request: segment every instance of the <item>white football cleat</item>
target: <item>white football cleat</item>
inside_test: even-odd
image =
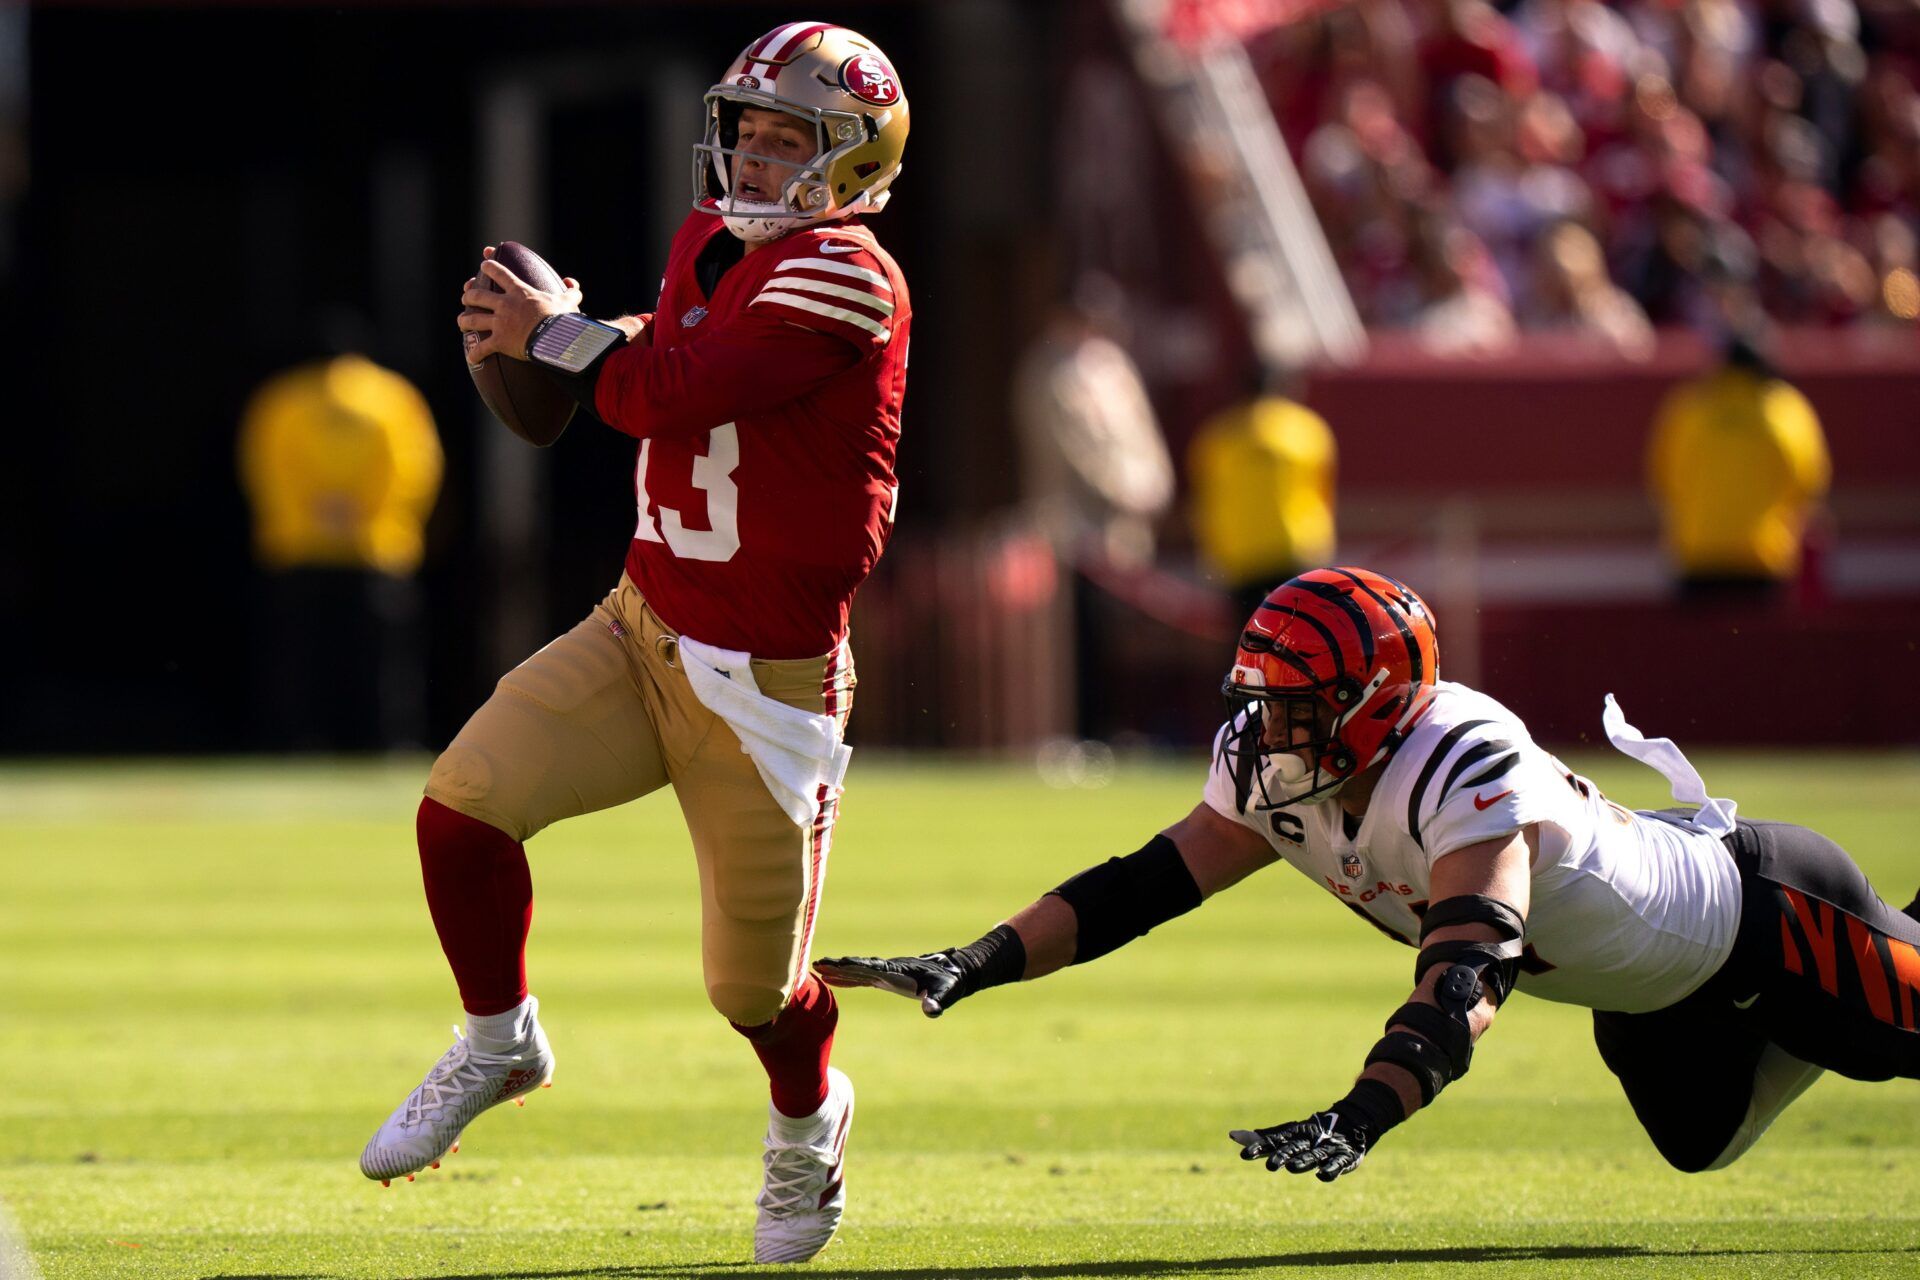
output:
[[[506,1054],[482,1052],[455,1027],[456,1040],[419,1085],[377,1130],[361,1154],[360,1167],[365,1177],[386,1183],[399,1176],[411,1180],[418,1171],[434,1165],[457,1143],[465,1126],[486,1109],[550,1084],[556,1061],[537,1019],[538,1000],[529,998],[518,1044]]]
[[[763,1186],[755,1201],[759,1208],[754,1235],[754,1262],[759,1263],[807,1262],[825,1248],[838,1229],[845,1205],[844,1150],[853,1119],[854,1091],[848,1076],[836,1068],[828,1067],[828,1097],[816,1116],[795,1120],[770,1107],[770,1124],[765,1142]]]

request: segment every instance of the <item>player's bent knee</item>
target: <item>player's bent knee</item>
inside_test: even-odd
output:
[[[1651,1135],[1660,1155],[1677,1171],[1690,1174],[1712,1171],[1725,1167],[1720,1158],[1728,1150],[1730,1135],[1687,1134],[1683,1135]]]
[[[525,840],[532,834],[520,828],[521,824],[496,811],[492,803],[495,789],[492,764],[483,752],[455,743],[438,757],[430,771],[425,790],[426,796],[454,811],[493,827],[518,840]]]
[[[480,751],[455,743],[436,759],[429,773],[426,791],[445,804],[450,800],[471,804],[484,803],[492,789],[492,770],[488,758]]]
[[[755,1027],[770,1022],[779,1014],[786,1002],[786,994],[779,988],[747,983],[715,983],[708,986],[708,996],[713,1007],[727,1020],[741,1027]]]
[[[1699,1174],[1718,1171],[1726,1167],[1718,1162],[1718,1155],[1704,1157],[1694,1151],[1679,1157],[1667,1156],[1667,1161],[1675,1170],[1684,1174]]]

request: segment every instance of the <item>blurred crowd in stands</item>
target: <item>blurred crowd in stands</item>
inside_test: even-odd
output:
[[[1594,333],[1630,355],[1649,349],[1652,326],[1685,325],[1723,334],[1762,322],[1818,326],[1916,323],[1920,302],[1920,0],[1657,0],[1364,0],[1263,37],[1249,49],[1366,324],[1419,331],[1443,350],[1495,349],[1520,329]]]

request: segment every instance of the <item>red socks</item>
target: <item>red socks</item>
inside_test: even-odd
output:
[[[432,918],[467,1012],[480,1016],[512,1010],[528,996],[524,952],[532,915],[532,886],[523,844],[495,828],[426,797],[418,810],[417,836],[425,890]]]
[[[837,1021],[837,1004],[831,990],[810,974],[795,991],[788,1005],[770,1022],[753,1027],[733,1026],[751,1042],[769,1077],[773,1104],[780,1113],[797,1119],[814,1113],[824,1104],[828,1091],[826,1072]]]
[[[514,1008],[528,996],[524,952],[532,915],[532,883],[523,845],[497,829],[426,798],[418,811],[417,832],[424,886],[432,918],[468,1014],[496,1015]],[[837,1004],[831,990],[809,974],[776,1019],[755,1027],[735,1027],[751,1042],[769,1077],[773,1104],[783,1114],[799,1119],[818,1110],[828,1095],[826,1072],[838,1017]]]

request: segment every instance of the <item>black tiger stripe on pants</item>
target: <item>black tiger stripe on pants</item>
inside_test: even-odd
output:
[[[1682,1171],[1705,1170],[1724,1152],[1748,1114],[1757,1064],[1769,1042],[1801,1060],[1855,1079],[1920,1078],[1920,920],[1885,903],[1844,849],[1818,833],[1792,824],[1742,820],[1728,840],[1742,883],[1742,916],[1734,949],[1720,971],[1694,994],[1668,1008],[1643,1014],[1594,1011],[1594,1035],[1603,1060],[1619,1079],[1636,1115],[1663,1156]]]

